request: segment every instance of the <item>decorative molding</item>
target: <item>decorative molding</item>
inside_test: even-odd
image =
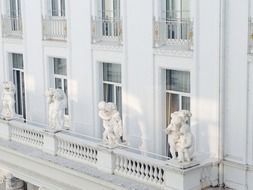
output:
[[[105,43],[101,42],[101,43],[92,44],[92,49],[95,50],[111,51],[122,52],[123,50],[123,46],[115,43]]]
[[[189,50],[177,49],[173,49],[157,48],[153,48],[153,53],[156,55],[172,56],[179,57],[192,58],[193,56],[193,51]]]

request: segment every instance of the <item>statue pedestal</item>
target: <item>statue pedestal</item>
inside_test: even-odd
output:
[[[0,119],[0,137],[6,140],[10,140],[10,131],[9,124],[9,120],[4,120]]]
[[[168,160],[166,164],[167,165],[171,167],[177,168],[180,169],[186,169],[194,167],[200,164],[196,161],[188,162],[179,162],[179,161],[175,159],[170,159],[172,160]]]

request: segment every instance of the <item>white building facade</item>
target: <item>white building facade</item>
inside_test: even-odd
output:
[[[50,190],[89,189],[130,189],[134,186],[137,189],[195,190],[210,186],[224,186],[239,190],[248,190],[253,189],[253,142],[253,58],[252,54],[253,34],[252,24],[253,6],[250,0],[140,0],[136,1],[128,0],[1,0],[0,73],[0,83],[11,81],[16,85],[15,106],[17,118],[11,121],[0,120],[0,169],[2,173],[3,188],[8,190],[8,182],[17,184],[11,189],[46,189]],[[165,129],[170,121],[170,114],[179,110],[191,110],[191,129],[195,137],[196,159],[199,165],[186,169],[169,167],[166,163],[170,154]],[[123,126],[123,144],[120,148],[110,149],[99,146],[103,130],[97,106],[100,101],[114,102],[122,118]],[[60,88],[65,92],[67,100],[64,122],[65,130],[55,134],[50,134],[44,130],[48,124],[48,108],[45,93],[48,88]]]

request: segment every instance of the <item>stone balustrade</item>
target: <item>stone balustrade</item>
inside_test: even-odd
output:
[[[65,158],[65,159],[93,167],[99,170],[99,171],[108,173],[108,175],[117,176],[130,179],[150,186],[155,188],[153,189],[164,189],[169,190],[174,189],[183,190],[198,189],[211,185],[209,184],[217,178],[212,176],[213,167],[219,167],[212,162],[206,163],[202,165],[201,163],[192,165],[184,168],[179,166],[174,162],[163,157],[155,156],[151,156],[147,153],[136,151],[128,147],[121,145],[111,147],[103,143],[103,141],[76,134],[68,130],[52,131],[20,121],[12,120],[8,121],[0,119],[0,139],[22,144],[40,150],[46,154]],[[187,180],[187,184],[183,182]]]

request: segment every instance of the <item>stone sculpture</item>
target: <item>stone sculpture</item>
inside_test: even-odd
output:
[[[194,149],[194,138],[189,125],[188,123],[192,114],[189,111],[185,110],[180,110],[182,111],[178,111],[171,114],[171,122],[166,129],[166,133],[168,134],[168,142],[170,146],[170,152],[172,155],[172,159],[178,159],[179,162],[188,162],[192,161],[193,157]],[[178,156],[175,156],[177,152]]]
[[[103,121],[104,132],[103,133],[103,142],[111,146],[116,144],[119,143],[123,134],[122,119],[121,121],[120,113],[118,112],[115,104],[111,102],[105,103],[107,102],[101,101],[98,106],[99,110],[99,116]]]
[[[13,118],[15,114],[15,107],[14,109],[15,101],[14,97],[15,91],[15,85],[10,81],[5,81],[7,82],[3,82],[2,89],[2,108],[1,115],[4,119],[9,120]]]
[[[50,88],[46,93],[48,104],[48,111],[49,129],[54,130],[59,130],[63,128],[64,126],[64,119],[66,104],[66,97],[64,91],[60,89],[54,89]]]

